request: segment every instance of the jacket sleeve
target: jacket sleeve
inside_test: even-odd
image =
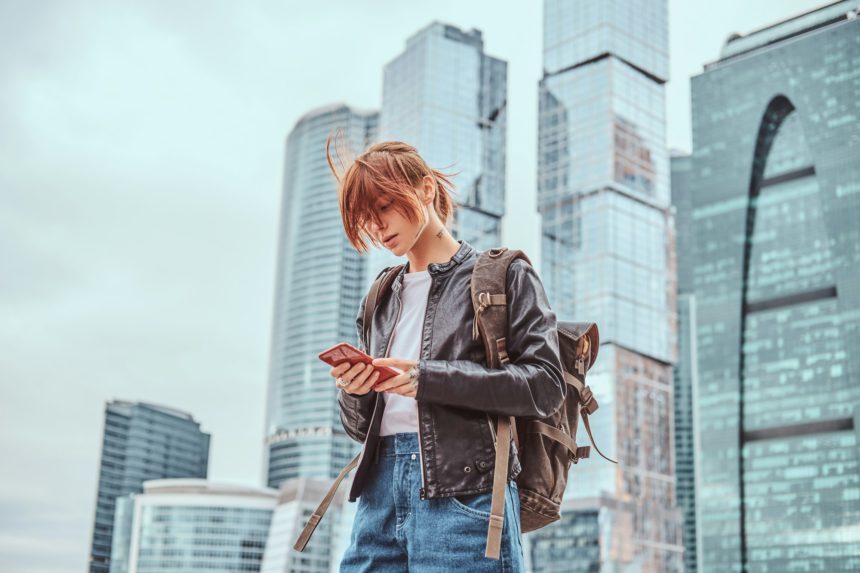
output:
[[[424,359],[419,362],[419,384],[416,400],[484,411],[493,414],[537,419],[549,416],[560,408],[566,396],[566,390],[560,358],[556,315],[550,307],[545,291],[536,271],[523,259],[515,259],[509,267],[507,276],[508,314],[507,350],[510,361],[501,367],[492,369],[481,364],[467,360],[442,360]],[[462,326],[471,331],[471,324]]]
[[[340,408],[340,416],[341,422],[347,434],[353,439],[363,443],[366,437],[370,424],[377,392],[372,390],[364,395],[352,395],[338,388],[338,401]],[[369,353],[367,343],[364,339],[363,324],[364,311],[367,299],[366,294],[360,305],[356,321],[356,327],[358,346],[362,351]]]

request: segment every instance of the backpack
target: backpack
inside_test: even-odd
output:
[[[570,465],[590,456],[590,446],[577,446],[575,439],[580,416],[594,449],[609,462],[617,463],[603,455],[594,443],[588,419],[599,406],[585,382],[585,375],[596,359],[599,345],[599,336],[596,324],[559,321],[557,325],[562,367],[567,390],[563,404],[555,413],[538,421],[498,416],[496,436],[496,453],[491,508],[485,557],[498,560],[504,519],[505,492],[511,440],[515,443],[522,470],[516,479],[519,491],[521,530],[525,533],[539,529],[560,519],[560,509]],[[476,316],[471,330],[473,338],[483,337],[486,355],[486,366],[499,369],[509,362],[505,344],[508,323],[506,293],[508,267],[517,257],[532,263],[522,251],[498,248],[480,252],[471,277],[471,297]],[[401,265],[387,268],[379,275],[369,290],[364,315],[365,340],[369,340],[371,320],[376,304],[402,269]],[[293,547],[298,551],[302,551],[331,501],[341,481],[360,462],[360,453],[341,472]]]

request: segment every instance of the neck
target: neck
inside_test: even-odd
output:
[[[406,255],[409,262],[409,272],[418,272],[425,271],[431,263],[447,263],[460,248],[460,245],[450,234],[439,221],[435,220],[432,224],[428,225],[413,247]]]

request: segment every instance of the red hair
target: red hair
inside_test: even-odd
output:
[[[382,246],[367,229],[371,223],[382,224],[375,208],[381,197],[391,200],[394,208],[413,223],[418,221],[422,212],[422,204],[416,191],[425,176],[433,178],[436,191],[433,206],[440,219],[447,225],[456,206],[450,195],[454,192],[451,176],[429,167],[414,147],[400,141],[388,141],[375,144],[353,160],[341,175],[336,169],[330,153],[332,138],[330,134],[326,142],[326,157],[330,168],[338,183],[339,206],[346,235],[353,247],[360,252],[369,251],[366,240],[377,246]],[[342,169],[345,165],[341,155],[335,150]]]

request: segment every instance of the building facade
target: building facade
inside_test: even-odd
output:
[[[364,260],[347,241],[342,225],[336,186],[325,157],[326,138],[340,128],[354,154],[363,151],[375,137],[378,113],[358,111],[342,104],[316,109],[301,117],[287,139],[278,256],[267,403],[266,450],[268,487],[278,488],[286,479],[301,477],[334,478],[358,451],[358,445],[344,433],[340,420],[335,387],[329,373],[330,367],[318,358],[319,353],[338,342],[356,342],[355,318],[363,292]]]
[[[314,531],[311,541],[302,552],[294,551],[293,545],[331,486],[331,480],[322,480],[318,478],[300,478],[286,481],[281,487],[273,517],[263,562],[261,573],[337,573],[342,556],[349,543],[357,503],[347,503],[346,494],[351,484],[351,474],[344,481],[333,497],[324,517]]]
[[[173,573],[178,571],[237,572],[258,572],[262,564],[264,549],[278,493],[270,488],[253,488],[229,485],[220,485],[197,479],[151,480],[144,484],[144,493],[126,497],[125,526],[120,525],[121,514],[117,514],[117,529],[126,533],[116,544],[127,547],[127,564],[116,562],[111,565],[111,572],[138,573]]]
[[[678,360],[673,373],[674,401],[676,498],[683,515],[684,570],[688,573],[698,572],[697,565],[695,483],[695,459],[697,430],[693,407],[696,372],[696,349],[692,326],[695,322],[696,300],[692,288],[691,250],[686,247],[691,233],[690,208],[691,195],[689,183],[689,177],[692,166],[689,154],[676,154],[671,157],[671,177],[672,201],[676,211],[678,298]]]
[[[728,38],[719,58],[691,81],[693,149],[686,190],[690,197],[678,207],[688,210],[689,234],[679,244],[689,251],[689,295],[695,300],[690,322],[695,353],[691,381],[697,434],[696,467],[697,554],[700,572],[825,571],[829,573],[860,570],[860,467],[858,457],[858,407],[860,400],[860,193],[860,1],[836,2],[757,31]]]
[[[189,414],[161,406],[136,402],[114,401],[106,404],[97,498],[89,567],[90,573],[108,573],[110,566],[114,517],[117,499],[141,491],[145,480],[175,477],[194,477],[203,478],[207,477],[210,435],[201,431],[199,423]]]
[[[507,127],[507,62],[484,54],[482,31],[474,29],[466,31],[448,24],[433,22],[407,39],[405,50],[385,66],[379,136],[380,141],[399,140],[414,146],[429,165],[446,173],[455,173],[456,194],[454,198],[460,208],[456,210],[451,226],[453,237],[467,241],[478,249],[497,247],[501,242],[501,220],[505,212],[506,135]],[[369,283],[384,266],[403,263],[386,250],[373,248],[368,271]]]
[[[665,141],[665,84],[668,78],[668,22],[666,0],[606,1],[548,0],[544,2],[544,75],[539,86],[538,201],[542,235],[542,279],[559,319],[597,322],[601,333],[600,355],[588,378],[601,408],[590,420],[600,449],[619,462],[615,466],[596,456],[573,466],[561,522],[528,535],[532,571],[608,571],[673,572],[682,570],[681,515],[675,503],[672,366],[676,355],[676,298],[673,224],[670,199],[668,154]]]

